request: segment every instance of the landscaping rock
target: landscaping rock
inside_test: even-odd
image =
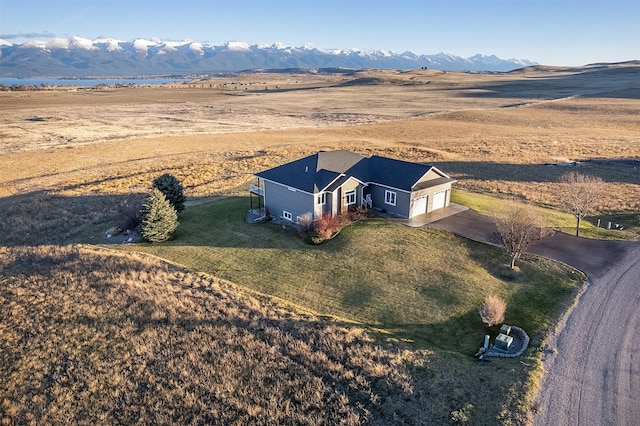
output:
[[[491,346],[483,355],[485,357],[492,357],[511,358],[519,356],[527,349],[530,339],[526,332],[522,329],[515,326],[511,326],[511,331],[509,336],[513,338],[512,342],[507,351],[503,351]]]

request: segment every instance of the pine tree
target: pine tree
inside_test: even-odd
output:
[[[153,188],[156,188],[160,190],[178,213],[182,212],[185,207],[184,205],[186,198],[183,193],[183,188],[179,180],[170,174],[165,174],[153,180]]]
[[[170,239],[177,228],[179,224],[177,217],[177,212],[164,195],[159,189],[153,188],[151,193],[147,198],[141,210],[141,218],[140,233],[143,238],[151,242],[161,242]]]

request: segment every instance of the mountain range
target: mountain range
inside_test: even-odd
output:
[[[169,75],[203,73],[228,72],[257,69],[318,68],[344,68],[413,69],[425,67],[439,70],[489,72],[508,71],[536,64],[527,60],[498,58],[494,55],[477,55],[467,58],[441,53],[430,55],[421,55],[411,52],[396,53],[387,51],[365,51],[354,49],[329,50],[312,47],[295,47],[279,43],[271,45],[250,44],[242,42],[229,42],[218,46],[189,41],[175,42],[156,40],[135,39],[130,41],[122,41],[110,38],[102,38],[91,40],[79,37],[57,38],[46,41],[32,41],[17,43],[0,40],[0,77],[28,78],[41,77],[57,77],[68,78],[85,77]]]

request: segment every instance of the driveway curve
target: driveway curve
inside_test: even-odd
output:
[[[573,309],[566,317],[556,333],[550,337],[543,359],[545,370],[537,400],[539,408],[534,420],[536,425],[545,426],[640,425],[640,242],[598,241],[558,233],[531,248],[531,252],[564,262],[587,273],[588,286]],[[496,229],[491,219],[469,210],[442,219],[429,225],[435,228],[443,229],[477,241],[496,243]]]

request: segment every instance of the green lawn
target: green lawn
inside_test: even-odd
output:
[[[533,336],[541,336],[551,323],[551,315],[559,309],[558,303],[573,292],[578,276],[570,269],[542,259],[531,259],[520,263],[524,275],[515,284],[499,278],[497,270],[508,261],[500,249],[469,241],[442,231],[425,228],[411,228],[386,219],[374,218],[347,226],[337,238],[318,246],[306,244],[292,228],[274,224],[248,224],[243,220],[249,201],[242,197],[230,197],[188,208],[180,217],[181,225],[174,239],[166,244],[139,244],[128,248],[154,254],[198,271],[206,272],[260,292],[277,297],[314,312],[359,322],[390,331],[397,337],[414,341],[421,346],[436,347],[468,355],[476,350],[486,331],[477,314],[477,309],[487,295],[496,294],[508,302],[507,323],[522,326]]]
[[[282,299],[294,307],[343,320],[361,323],[380,331],[381,342],[387,338],[408,341],[416,348],[433,351],[429,366],[413,371],[414,379],[430,384],[428,389],[437,389],[431,399],[445,413],[466,407],[474,424],[520,424],[527,417],[529,399],[536,390],[541,373],[540,346],[548,330],[571,302],[583,276],[568,267],[538,258],[527,258],[519,263],[523,275],[515,282],[502,281],[498,272],[509,260],[499,248],[474,242],[434,229],[408,227],[386,219],[374,218],[346,226],[335,239],[317,246],[306,244],[294,229],[276,224],[247,224],[244,219],[248,206],[247,197],[229,197],[187,208],[180,217],[181,224],[174,240],[161,244],[117,245],[122,250],[147,252],[199,271],[232,281],[248,289]],[[481,322],[477,309],[487,295],[498,295],[507,301],[506,323],[524,328],[532,338],[530,349],[518,359],[480,363],[472,356],[482,343],[484,334],[497,335],[497,328],[488,329]]]

